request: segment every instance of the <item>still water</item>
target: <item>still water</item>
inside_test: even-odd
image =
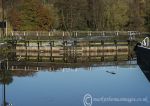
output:
[[[59,68],[54,71],[50,69],[46,68],[39,68],[38,71],[33,71],[23,70],[13,71],[11,74],[11,81],[7,80],[8,84],[1,82],[0,87],[0,105],[4,105],[4,99],[9,105],[16,106],[150,106],[150,83],[141,70],[135,61],[124,61],[123,63],[119,62],[116,64],[106,64],[100,65],[94,64],[88,67],[64,68]]]

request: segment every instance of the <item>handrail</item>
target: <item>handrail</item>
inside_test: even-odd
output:
[[[150,41],[149,37],[146,37],[141,43],[142,46],[149,47],[150,45]]]

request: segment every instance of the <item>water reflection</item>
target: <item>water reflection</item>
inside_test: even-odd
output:
[[[83,98],[86,93],[90,93],[95,97],[103,97],[101,96],[110,97],[108,96],[117,97],[140,97],[142,98],[146,96],[150,98],[149,91],[150,93],[150,85],[147,81],[143,75],[136,62],[132,56],[126,55],[117,55],[117,60],[113,59],[116,58],[116,54],[114,55],[110,53],[110,56],[106,55],[103,57],[100,55],[95,55],[96,53],[93,56],[89,55],[67,55],[61,54],[60,56],[52,54],[52,57],[48,56],[46,57],[47,53],[27,52],[10,52],[8,56],[8,60],[1,62],[0,77],[0,86],[2,90],[0,101],[3,106],[13,105],[16,106],[84,106],[83,102]],[[98,105],[107,106],[149,106],[149,104],[144,102],[139,102],[128,104],[130,103],[117,103],[111,102],[109,103],[94,103],[93,106],[100,106]]]
[[[134,61],[122,61],[106,62],[100,62],[102,63],[95,62],[87,63],[89,62],[85,63],[57,63],[41,62],[25,62],[21,61],[23,62],[13,61],[5,61],[4,64],[5,62],[5,68],[6,66],[8,70],[3,71],[3,69],[0,70],[0,76],[2,79],[4,74],[5,75],[7,76],[4,81],[9,81],[12,76],[21,77],[30,76],[28,77],[32,76],[31,77],[35,75],[36,75],[36,73],[40,71],[57,72],[62,72],[66,71],[64,70],[65,68],[76,69],[73,71],[80,71],[80,68],[84,68],[88,70],[92,70],[92,68],[97,67],[106,67],[108,66],[125,67],[126,64],[129,64],[134,66],[135,64],[136,66],[136,62]],[[8,65],[6,65],[7,62]],[[110,73],[109,71],[108,73]]]
[[[6,98],[6,85],[8,85],[13,82],[13,76],[11,71],[9,70],[7,70],[7,65],[5,63],[1,63],[2,68],[1,66],[0,77],[0,85],[4,86],[2,88],[2,97],[3,101],[2,99],[2,105],[0,106],[12,106],[12,104],[7,101]]]
[[[134,60],[133,52],[132,54],[125,53],[123,54],[116,53],[119,55],[117,55],[112,52],[107,52],[107,54],[100,55],[102,54],[100,53],[94,52],[93,54],[75,55],[67,55],[54,53],[51,57],[48,52],[40,54],[39,52],[27,52],[29,51],[24,52],[18,51],[14,51],[16,52],[9,52],[7,58],[9,59],[7,60],[2,63],[6,65],[2,65],[0,66],[4,66],[9,70],[11,70],[12,74],[12,75],[21,76],[32,76],[37,72],[40,70],[56,71],[61,70],[65,68],[70,68],[74,69],[79,68],[87,68],[103,66],[115,66],[123,64],[125,64]]]
[[[83,97],[86,93],[90,93],[94,97],[119,97],[117,98],[124,97],[129,98],[133,97],[136,98],[138,97],[145,98],[145,95],[149,100],[150,96],[149,94],[150,90],[150,86],[142,73],[137,65],[135,61],[131,61],[127,62],[122,62],[116,63],[106,64],[100,65],[96,64],[89,67],[67,68],[62,68],[54,71],[50,70],[50,72],[46,68],[38,71],[38,72],[33,70],[34,76],[27,77],[28,74],[21,76],[20,72],[28,73],[28,70],[10,70],[11,74],[7,74],[11,80],[13,77],[13,82],[9,80],[2,82],[3,86],[3,96],[5,93],[5,102],[3,103],[11,103],[16,106],[71,106],[84,106],[82,101]],[[100,106],[98,105],[107,106],[149,106],[149,104],[145,102],[139,102],[131,103],[121,102],[113,103],[115,102],[105,103],[99,103],[93,102],[93,106]],[[8,72],[3,72],[3,77],[0,78],[6,78],[5,74]],[[2,106],[7,106],[6,104]],[[7,98],[7,102],[6,101]]]

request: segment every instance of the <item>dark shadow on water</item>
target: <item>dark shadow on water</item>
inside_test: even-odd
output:
[[[146,64],[145,66],[145,63],[137,61],[137,62],[141,69],[144,74],[150,83],[150,69],[149,66],[148,68]]]
[[[8,71],[11,75],[11,76],[24,77],[29,76],[31,77],[35,75],[38,71],[41,71],[46,70],[50,72],[56,72],[65,68],[69,68],[73,69],[80,68],[87,68],[105,66],[115,66],[127,64],[132,64],[131,61],[135,61],[132,57],[133,53],[125,55],[120,55],[112,54],[108,52],[108,55],[97,55],[101,53],[97,53],[91,55],[93,56],[89,55],[80,56],[78,55],[66,55],[64,54],[57,56],[56,57],[54,53],[53,56],[47,56],[46,57],[47,53],[44,53],[40,54],[36,52],[27,52],[22,54],[22,52],[8,52],[8,55],[6,60],[2,62],[1,61],[0,75],[3,75],[3,72],[7,72]],[[115,75],[117,73],[111,72],[108,69],[107,73]],[[7,69],[7,71],[2,71],[4,70],[2,69]],[[137,63],[132,63],[135,64]]]

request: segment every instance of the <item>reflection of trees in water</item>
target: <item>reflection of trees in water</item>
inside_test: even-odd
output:
[[[133,60],[127,55],[131,55],[130,53],[119,55],[114,52],[106,52],[104,56],[102,53],[93,52],[89,54],[87,53],[84,54],[84,56],[78,56],[77,53],[75,57],[75,55],[68,55],[63,54],[59,56],[55,56],[55,55],[51,57],[47,56],[45,53],[41,53],[40,55],[35,54],[38,52],[29,52],[24,54],[24,52],[14,51],[12,52],[8,52],[8,61],[6,63],[6,60],[3,64],[2,62],[2,69],[9,69],[9,71],[6,71],[0,70],[0,80],[4,82],[8,82],[12,80],[13,82],[13,76],[22,77],[30,76],[31,77],[35,75],[37,71],[45,71],[54,72],[61,71],[65,68],[77,69],[78,68],[89,68],[94,66],[117,65],[117,61],[119,61],[120,64],[120,61],[129,60]],[[54,61],[51,61],[48,59],[53,58]],[[5,79],[3,78],[2,80],[2,78],[5,72]],[[40,61],[37,60],[37,58],[40,58]],[[8,62],[8,65],[7,67],[7,63]]]
[[[6,99],[6,85],[8,85],[12,83],[13,82],[13,78],[12,74],[10,70],[7,70],[7,69],[3,63],[2,66],[3,64],[2,68],[1,66],[2,70],[0,70],[0,84],[4,85],[3,86],[3,90],[2,93],[3,101],[2,106],[12,106],[12,104],[8,103]]]
[[[9,70],[9,66],[6,65],[10,63],[6,63],[9,61],[5,61],[1,63],[0,76],[0,84],[7,84],[8,85],[13,82],[13,76],[21,77],[30,76],[34,76],[35,74],[35,72],[31,71],[17,70]]]
[[[30,76],[30,77],[34,76],[36,72],[26,71],[20,70],[22,71],[14,71],[10,70],[6,71],[0,70],[0,83],[3,84],[4,84],[4,83],[8,85],[13,82],[13,76],[22,77]]]
[[[18,70],[13,70],[12,73],[13,76],[22,77],[26,77],[27,76],[31,77],[35,76],[36,72],[37,71],[32,71]]]
[[[13,77],[11,71],[7,70],[5,71],[1,71],[0,74],[0,83],[3,84],[7,84],[8,85],[13,82]]]
[[[11,82],[12,84],[13,78],[12,74],[10,70],[7,70],[7,61],[5,61],[1,63],[0,77],[0,83],[9,85]]]

